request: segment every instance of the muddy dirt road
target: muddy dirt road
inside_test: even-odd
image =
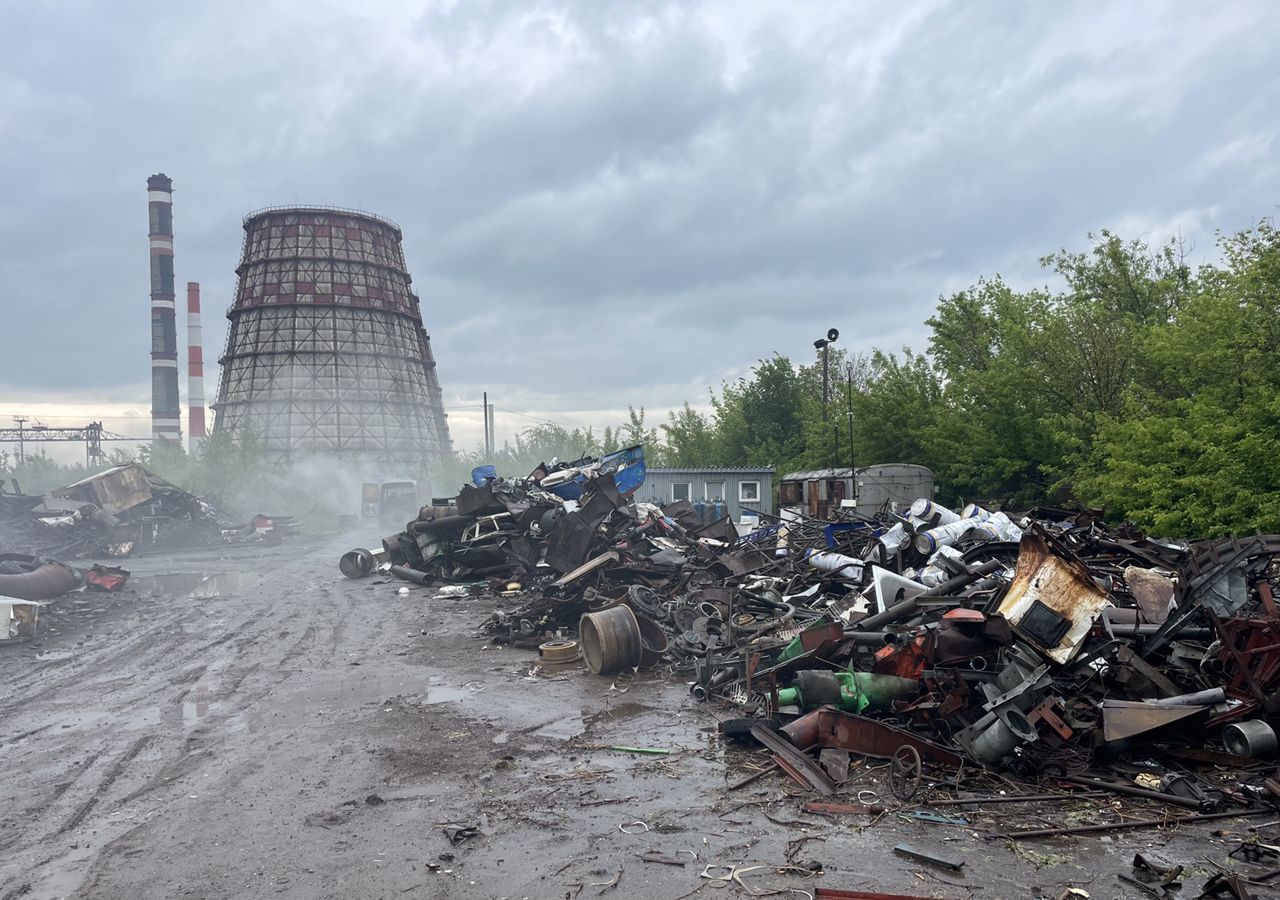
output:
[[[336,555],[358,541],[298,541],[282,547],[131,560],[134,577],[125,593],[70,595],[46,608],[38,642],[0,647],[0,898],[49,898],[556,898],[721,896],[788,887],[811,895],[816,885],[937,897],[1057,897],[1066,883],[1084,886],[1093,898],[1133,896],[1113,876],[1128,871],[1134,849],[1165,844],[1160,836],[1127,834],[1014,848],[976,836],[991,822],[968,829],[885,818],[839,821],[804,813],[799,804],[813,796],[773,774],[735,792],[725,788],[765,757],[723,747],[715,735],[716,711],[690,700],[684,685],[659,675],[619,684],[578,671],[538,671],[532,653],[494,647],[473,631],[492,604],[433,598],[431,589],[341,579]],[[893,844],[904,841],[966,861],[963,873],[942,872],[892,855]],[[1234,845],[1204,832],[1169,843],[1190,862]],[[643,756],[607,750],[611,744],[671,749],[669,756]],[[702,877],[706,866],[737,866],[740,883]],[[641,861],[648,850],[685,862],[683,866]]]

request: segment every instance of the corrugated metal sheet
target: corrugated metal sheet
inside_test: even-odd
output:
[[[651,472],[681,474],[724,473],[766,473],[771,476],[776,472],[773,467],[748,468],[728,467],[708,467],[690,468],[668,467],[648,467],[647,471]]]
[[[853,470],[847,466],[842,468],[832,468],[794,472],[783,475],[781,480],[786,481],[809,480],[838,479],[851,477]]]
[[[866,515],[874,514],[886,501],[895,506],[901,511],[909,507],[914,500],[922,497],[933,498],[933,472],[926,467],[910,464],[898,464],[892,463],[865,467],[858,469],[858,498],[857,511]]]
[[[905,510],[916,498],[933,496],[933,474],[927,467],[912,464],[890,463],[857,468],[857,512],[866,515],[873,515],[887,502],[900,511]],[[836,501],[828,497],[828,487],[831,482],[843,482],[842,492],[833,496],[842,499],[853,495],[853,471],[849,466],[787,473],[781,477],[781,483],[800,483],[800,500],[784,504],[807,510],[809,515],[822,515],[824,506],[829,503],[834,506]],[[817,508],[811,503],[810,482],[817,482],[818,497]]]

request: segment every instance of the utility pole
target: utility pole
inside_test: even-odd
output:
[[[485,448],[486,462],[489,462],[493,452],[493,439],[491,425],[491,408],[488,401],[487,391],[483,393],[483,410],[482,414],[484,420]]]

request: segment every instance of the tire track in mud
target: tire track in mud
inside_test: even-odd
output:
[[[137,739],[126,752],[116,759],[108,769],[98,786],[90,797],[84,801],[56,832],[57,835],[62,835],[78,826],[115,782],[122,776],[129,765],[151,742],[155,736],[148,734]]]
[[[139,824],[130,828],[122,834],[106,843],[95,853],[81,884],[68,898],[93,898],[106,863],[122,851],[128,851],[136,848],[132,840],[135,833],[143,829],[145,825]]]
[[[38,807],[33,807],[36,811],[37,821],[17,830],[13,836],[0,841],[0,850],[7,850],[25,839],[32,843],[38,844],[49,838],[32,839],[31,834],[41,818],[51,818],[54,813],[54,808],[58,801],[90,772],[97,761],[105,751],[99,750],[90,755],[67,780],[55,783],[49,796],[40,801]],[[45,834],[57,834],[55,830]]]
[[[172,666],[178,659],[185,663],[187,659],[174,652],[182,643],[182,635],[174,635],[158,641],[154,630],[137,634],[123,643],[104,644],[89,648],[72,660],[61,660],[33,669],[26,679],[6,680],[13,690],[13,701],[0,703],[0,720],[14,719],[22,710],[38,707],[41,700],[60,693],[90,689],[102,689],[104,679],[109,682],[119,677],[116,673],[123,667],[134,673],[156,661],[168,658]],[[72,666],[64,666],[64,662],[73,662]],[[6,677],[1,666],[0,677]]]
[[[317,643],[316,639],[317,625],[309,625],[281,658],[278,664],[279,669],[285,667],[307,651],[314,648]]]
[[[139,633],[123,644],[102,645],[74,659],[75,666],[59,666],[57,672],[38,671],[33,678],[45,681],[41,689],[24,693],[3,708],[40,714],[78,702],[90,708],[105,696],[121,698],[110,706],[110,714],[121,724],[111,724],[105,737],[108,746],[128,734],[138,714],[155,714],[155,696],[172,692],[175,683],[189,685],[205,677],[214,661],[207,659],[209,652],[244,634],[246,629],[260,614],[246,609],[224,635],[184,653],[183,643],[195,635],[182,627],[201,611],[197,605],[167,607],[174,613],[145,633]],[[189,755],[190,743],[184,728],[171,726],[160,733],[151,731],[132,740],[108,768],[94,789],[85,784],[85,774],[106,751],[100,750],[84,763],[76,777],[61,784],[55,794],[46,801],[46,818],[57,811],[52,807],[65,796],[81,795],[76,806],[58,827],[51,824],[42,830],[28,824],[25,831],[6,841],[2,848],[37,845],[71,833],[110,801],[113,788],[133,772],[131,766],[145,750],[156,745],[176,743],[183,756]],[[238,668],[218,692],[229,696],[259,667],[256,663]],[[231,664],[253,653],[256,638],[249,639],[231,655]],[[13,740],[50,730],[56,723],[46,723],[19,733]],[[180,705],[189,691],[183,691],[162,706],[172,709],[175,703]],[[70,732],[59,735],[59,743],[74,748],[75,739]],[[159,786],[153,777],[146,782],[151,789]],[[164,640],[156,641],[156,633],[167,633]],[[97,677],[84,678],[87,672]],[[126,795],[124,801],[138,792]]]
[[[65,632],[48,647],[74,654],[44,664],[28,659],[0,660],[0,671],[33,665],[39,668],[23,672],[26,688],[1,707],[0,719],[16,732],[7,741],[30,740],[29,748],[44,755],[46,772],[28,773],[31,786],[56,783],[48,774],[80,753],[87,739],[103,748],[76,766],[75,776],[58,784],[56,794],[45,793],[40,809],[14,819],[15,833],[1,849],[15,848],[26,858],[15,880],[0,878],[0,896],[111,896],[113,865],[136,866],[131,858],[164,831],[172,798],[190,791],[192,775],[203,771],[200,793],[233,785],[266,767],[258,739],[248,736],[245,714],[294,678],[310,688],[312,676],[341,677],[351,653],[386,645],[385,622],[376,614],[352,618],[348,597],[336,597],[328,587],[297,578],[316,549],[265,575],[261,590],[233,599],[158,604],[144,614],[117,618],[109,626],[116,636],[106,638],[98,621],[84,647],[71,649],[76,636]],[[78,709],[90,711],[85,726],[56,731],[58,724],[74,721]],[[270,723],[273,711],[292,701],[291,695],[263,712]],[[194,720],[192,703],[205,702],[210,708]]]

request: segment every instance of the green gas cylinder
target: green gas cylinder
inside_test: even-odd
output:
[[[854,671],[803,670],[795,674],[791,687],[778,690],[779,706],[795,705],[806,711],[825,705],[834,705],[849,712],[860,713],[867,709],[889,710],[895,700],[909,699],[920,693],[919,681],[896,676]]]

